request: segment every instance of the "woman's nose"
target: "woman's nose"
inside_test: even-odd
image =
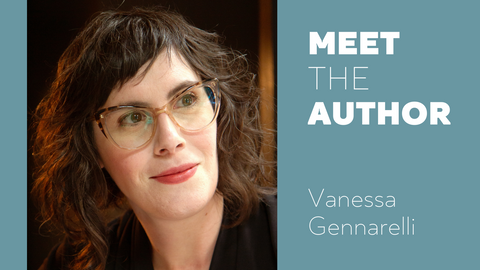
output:
[[[186,143],[185,139],[183,138],[179,127],[172,120],[167,113],[162,113],[157,116],[157,124],[156,131],[154,139],[154,147],[155,155],[161,155],[163,156],[176,153],[184,148]]]

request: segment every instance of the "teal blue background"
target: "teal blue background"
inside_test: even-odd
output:
[[[278,3],[278,115],[279,269],[476,269],[480,267],[479,250],[480,236],[479,165],[480,159],[479,93],[480,55],[479,15],[480,5],[475,1],[325,1],[280,1]],[[400,39],[395,40],[395,55],[385,55],[384,41],[378,39],[379,55],[337,55],[327,55],[326,50],[318,49],[318,55],[309,55],[309,31],[318,32],[323,39],[325,32],[400,31]],[[330,235],[314,236],[309,229],[309,219],[319,215],[325,218],[324,224],[361,223],[400,223],[403,216],[415,219],[415,236]],[[385,126],[377,125],[376,109],[371,113],[369,126],[361,126],[361,110],[355,110],[355,118],[352,124],[345,126],[336,125],[331,114],[333,101],[341,102],[343,111],[346,102],[370,101],[377,102],[400,102],[400,125],[393,126],[388,117]],[[452,125],[429,125],[429,118],[420,126],[407,125],[401,118],[401,107],[411,101],[422,102],[428,109],[430,102],[446,102],[452,109],[448,117]],[[356,208],[352,207],[326,208],[326,195],[367,196],[396,196],[396,208]],[[333,125],[326,126],[319,122],[314,126],[308,126],[307,122],[315,102],[325,102]],[[357,75],[368,77],[358,86],[369,87],[369,91],[353,91],[352,76],[353,66],[369,66]],[[347,66],[347,91],[342,81],[334,81],[332,90],[328,90],[328,69],[331,65],[334,76],[341,76]],[[326,66],[320,72],[325,79],[315,91],[315,71],[308,66]],[[322,203],[315,209],[308,189],[318,196],[325,187]]]
[[[26,36],[27,32],[26,21],[27,6],[24,0],[17,1],[4,1],[0,10],[0,31],[1,35],[0,50],[0,66],[2,113],[2,125],[0,135],[0,139],[2,143],[0,159],[0,166],[2,187],[0,189],[0,212],[2,216],[0,224],[1,237],[0,246],[1,269],[26,269],[27,264],[26,253],[27,240],[26,236],[27,216],[26,212],[27,196],[27,163],[26,159],[27,147],[26,131],[27,110],[26,106],[27,66]]]

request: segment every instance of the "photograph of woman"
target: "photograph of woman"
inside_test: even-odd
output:
[[[177,13],[161,7],[103,11],[95,16],[81,29],[59,59],[56,74],[48,92],[34,112],[33,156],[35,163],[32,197],[41,211],[43,221],[52,224],[64,234],[63,240],[52,249],[40,268],[45,270],[56,269],[273,269],[277,268],[276,225],[276,184],[271,172],[274,163],[265,159],[261,148],[265,143],[259,110],[261,91],[244,55],[222,45],[218,35],[195,27]]]

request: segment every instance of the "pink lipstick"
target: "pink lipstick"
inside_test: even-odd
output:
[[[164,184],[170,184],[170,185],[183,183],[193,176],[196,172],[198,165],[199,164],[187,164],[169,169],[163,172],[158,175],[151,177],[150,178]]]

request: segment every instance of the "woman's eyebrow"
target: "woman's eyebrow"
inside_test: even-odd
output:
[[[184,81],[180,83],[167,93],[167,100],[171,100],[175,95],[189,87],[190,87],[198,83],[198,81]],[[147,107],[151,107],[152,104],[148,103],[150,102],[131,100],[133,101],[123,102],[119,105],[122,106],[132,106]]]
[[[131,106],[146,107],[150,107],[150,104],[146,102],[140,101],[131,101],[127,102],[124,102],[120,105],[118,106]]]
[[[195,84],[199,82],[197,81],[183,81],[174,88],[168,92],[167,97],[169,100],[173,97],[179,92],[189,87],[194,85]]]

